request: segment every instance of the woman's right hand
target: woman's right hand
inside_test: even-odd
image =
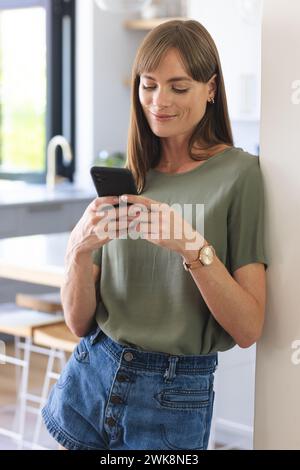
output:
[[[99,224],[103,216],[99,215],[101,211],[105,210],[109,205],[110,209],[112,205],[119,203],[119,198],[114,196],[106,196],[104,197],[98,197],[89,204],[82,216],[72,231],[68,242],[66,254],[66,260],[71,256],[75,254],[90,254],[95,250],[108,243],[112,239],[111,235],[108,235],[108,232],[103,230],[103,224]],[[118,220],[119,214],[125,212],[124,209],[115,208],[116,214],[117,215],[116,220]],[[118,238],[120,233],[118,229],[117,230],[114,238]]]

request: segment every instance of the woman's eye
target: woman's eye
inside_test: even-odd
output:
[[[173,88],[173,91],[177,93],[184,93],[188,91],[188,89],[181,89]],[[152,87],[143,85],[142,88],[145,90],[152,90],[156,88],[155,86]]]
[[[188,89],[176,89],[174,88],[173,90],[178,93],[184,93],[188,91]]]

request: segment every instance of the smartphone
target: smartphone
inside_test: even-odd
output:
[[[94,166],[90,169],[90,173],[98,195],[99,197],[108,196],[119,196],[123,194],[131,194],[138,195],[137,189],[135,183],[132,173],[129,169],[122,168],[106,167]],[[118,203],[113,206],[115,207],[119,207]],[[129,202],[128,205],[132,205]]]

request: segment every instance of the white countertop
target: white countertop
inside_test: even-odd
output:
[[[0,206],[22,205],[33,204],[40,204],[78,200],[91,200],[98,196],[97,195],[92,183],[89,190],[77,187],[70,183],[59,183],[54,191],[49,191],[44,184],[31,184],[21,181],[12,181],[0,180]]]
[[[60,287],[62,283],[64,275],[64,259],[69,233],[57,233],[59,234],[37,235],[9,238],[0,240],[0,277],[43,285],[56,287]]]

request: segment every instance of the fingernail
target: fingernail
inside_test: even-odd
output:
[[[99,216],[102,217],[105,215],[105,212],[101,211],[100,213],[99,211]]]
[[[121,198],[122,201],[127,201],[127,196],[126,195],[122,195]]]

